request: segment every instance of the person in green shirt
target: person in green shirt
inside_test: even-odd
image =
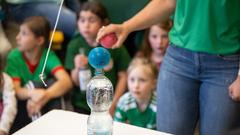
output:
[[[170,39],[170,43],[163,61],[160,71],[157,88],[157,129],[164,132],[168,132],[177,135],[192,135],[199,120],[199,129],[201,135],[228,135],[232,130],[240,128],[240,103],[236,101],[240,101],[240,75],[239,71],[240,49],[240,0],[221,0],[217,1],[211,0],[152,0],[145,8],[132,18],[122,24],[112,24],[101,29],[98,34],[97,41],[107,34],[114,32],[119,39],[113,48],[119,47],[130,32],[148,27],[156,23],[164,23],[174,12],[174,23],[169,35]]]
[[[106,10],[99,2],[91,1],[93,2],[87,2],[83,4],[79,13],[78,25],[79,33],[69,43],[66,55],[65,64],[66,68],[71,71],[71,77],[76,87],[73,92],[72,97],[72,103],[75,111],[81,113],[90,114],[90,109],[87,104],[86,99],[86,89],[81,88],[81,84],[82,78],[79,79],[79,74],[80,70],[86,68],[90,69],[90,74],[84,75],[93,77],[94,73],[94,69],[87,64],[87,57],[90,51],[95,47],[99,46],[96,42],[96,38],[98,30],[104,25],[105,25],[109,22]],[[119,98],[123,94],[126,89],[126,85],[127,79],[126,70],[130,61],[130,56],[124,46],[120,48],[115,50],[108,49],[111,55],[111,59],[109,64],[103,69],[107,78],[109,78],[112,83],[114,87],[115,92],[112,105],[110,109],[110,112],[113,116],[115,107]]]
[[[145,58],[137,57],[132,60],[132,61],[129,66],[127,71],[128,77],[127,81],[128,83],[128,88],[129,92],[125,93],[120,99],[117,105],[116,112],[115,110],[114,120],[117,121],[131,124],[137,126],[143,127],[151,129],[156,129],[156,113],[157,109],[156,100],[156,85],[157,75],[158,71],[155,64],[150,60]]]
[[[48,60],[46,63],[46,67],[43,73],[46,80],[54,78],[55,80],[52,84],[45,87],[29,89],[26,86],[30,80],[31,81],[42,83],[39,77],[42,71],[47,53],[47,50],[45,49],[48,45],[50,30],[50,25],[48,21],[43,17],[39,16],[34,16],[26,19],[20,26],[20,30],[16,38],[18,46],[10,52],[7,58],[7,64],[5,70],[11,77],[13,80],[14,86],[16,91],[16,95],[18,100],[18,112],[12,128],[11,132],[14,132],[25,126],[31,122],[30,118],[43,111],[44,107],[53,100],[61,96],[70,90],[72,86],[72,83],[70,77],[61,64],[55,53],[51,51],[48,56]]]

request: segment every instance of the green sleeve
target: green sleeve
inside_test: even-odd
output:
[[[57,67],[62,66],[61,62],[60,61],[60,60],[53,51],[50,51],[48,59],[46,66],[46,70],[48,73],[52,73],[53,70]]]

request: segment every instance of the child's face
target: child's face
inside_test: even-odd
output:
[[[80,32],[85,39],[95,40],[96,37],[99,29],[102,27],[102,22],[100,18],[96,15],[90,11],[81,11],[80,14],[78,21],[78,27]]]
[[[21,51],[30,51],[34,49],[36,46],[37,48],[38,41],[34,34],[32,32],[27,25],[24,24],[20,26],[20,30],[16,37],[16,40],[18,45],[18,49]]]
[[[133,97],[137,99],[136,100],[144,101],[150,97],[151,97],[152,91],[155,89],[156,81],[149,73],[151,73],[149,68],[148,68],[145,66],[140,66],[133,68],[128,74],[128,81],[127,79],[128,84],[128,88]]]
[[[165,52],[169,42],[168,35],[168,31],[165,30],[156,25],[153,25],[150,29],[148,39],[149,37],[149,42],[151,47],[153,51],[153,53],[160,54],[158,55],[163,55]]]

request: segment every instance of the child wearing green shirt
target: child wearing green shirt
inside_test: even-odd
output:
[[[157,72],[158,72],[156,67],[150,60],[145,58],[138,57],[134,59],[133,60],[129,66],[127,71],[128,77],[127,81],[128,85],[129,92],[128,92],[121,97],[117,105],[116,112],[115,110],[114,120],[116,121],[128,123],[134,125],[151,129],[156,129],[156,110],[157,112],[156,103],[156,94],[155,90],[156,86]]]
[[[86,91],[82,89],[80,91],[79,85],[79,81],[78,73],[81,68],[87,67],[91,70],[91,74],[94,75],[94,69],[87,64],[87,57],[90,50],[100,45],[96,44],[96,38],[98,30],[104,25],[108,24],[109,20],[108,19],[107,13],[105,9],[101,4],[97,2],[91,1],[92,2],[87,2],[83,4],[81,9],[79,13],[78,26],[80,34],[77,34],[70,42],[67,50],[65,63],[65,67],[71,71],[71,76],[73,81],[76,86],[73,92],[72,99],[72,103],[75,111],[81,113],[90,114],[90,109],[86,102]],[[112,82],[115,89],[115,93],[112,105],[109,112],[113,115],[117,101],[124,92],[126,88],[126,82],[127,78],[125,69],[126,71],[130,60],[130,56],[124,46],[120,48],[115,50],[108,49],[111,55],[111,59],[109,64],[104,70],[105,74]],[[83,55],[79,53],[80,48],[85,51]]]
[[[13,127],[12,131],[15,131],[21,128],[31,122],[31,117],[39,113],[45,106],[48,103],[54,99],[59,97],[69,91],[72,85],[71,80],[69,76],[61,64],[60,61],[54,52],[50,51],[46,65],[44,76],[47,79],[54,78],[56,81],[47,87],[35,88],[32,90],[27,89],[25,86],[29,81],[41,82],[39,76],[41,73],[44,63],[45,58],[47,54],[47,50],[44,48],[48,45],[48,41],[50,32],[50,26],[48,21],[43,17],[38,16],[34,16],[26,19],[20,26],[20,30],[16,38],[18,45],[16,49],[12,50],[8,56],[7,63],[5,71],[12,77],[18,100],[18,111]]]

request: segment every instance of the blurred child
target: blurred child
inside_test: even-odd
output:
[[[128,87],[129,92],[125,93],[120,99],[117,105],[117,107],[115,113],[114,120],[117,121],[131,124],[137,126],[143,127],[151,129],[156,129],[156,110],[157,112],[156,103],[156,92],[155,92],[157,76],[157,70],[155,65],[148,59],[144,58],[137,57],[133,59],[133,60],[130,64],[127,71],[128,77],[127,81]]]
[[[13,122],[17,112],[16,101],[15,92],[13,88],[13,83],[10,77],[6,74],[2,72],[3,66],[1,55],[0,56],[0,135],[7,135]]]
[[[109,22],[106,10],[101,4],[95,1],[91,1],[83,4],[79,13],[78,23],[78,27],[80,34],[77,34],[70,42],[68,46],[65,63],[65,67],[71,71],[71,76],[73,81],[76,86],[79,86],[79,81],[78,73],[80,69],[88,67],[91,71],[91,74],[94,75],[94,69],[88,65],[87,61],[87,57],[90,50],[98,46],[99,46],[96,41],[96,37],[98,32],[101,27],[108,24]],[[113,84],[115,88],[115,93],[112,105],[109,112],[113,115],[117,101],[124,92],[126,88],[127,83],[127,79],[126,70],[130,60],[130,57],[127,51],[124,47],[120,47],[122,48],[111,50],[113,49],[108,49],[111,55],[111,59],[109,64],[104,70],[106,76],[110,79]],[[90,113],[90,109],[87,104],[86,99],[86,90],[81,89],[78,87],[74,89],[72,97],[72,101],[74,109],[76,112],[88,114]],[[83,50],[84,54],[79,54],[79,50]]]
[[[169,20],[168,22],[154,25],[150,27],[150,28],[146,30],[144,37],[142,46],[140,50],[136,55],[137,56],[141,56],[149,58],[152,62],[156,64],[157,68],[159,69],[163,59],[166,49],[168,46],[169,42],[168,33],[172,25],[172,22]]]
[[[33,86],[31,90],[24,86],[28,84],[29,81],[41,83],[39,76],[41,73],[44,63],[45,58],[47,54],[47,50],[46,47],[48,46],[50,30],[50,26],[48,21],[43,17],[38,16],[34,16],[26,19],[20,26],[20,30],[16,38],[18,45],[16,49],[12,50],[8,56],[7,63],[6,72],[13,78],[13,82],[16,90],[16,94],[18,99],[18,111],[16,119],[13,127],[13,131],[23,127],[31,121],[30,117],[34,116],[40,112],[46,104],[55,99],[61,96],[66,93],[70,89],[72,85],[70,77],[61,64],[60,61],[54,52],[50,51],[46,65],[44,76],[47,80],[55,78],[55,82],[47,87],[41,87]]]

